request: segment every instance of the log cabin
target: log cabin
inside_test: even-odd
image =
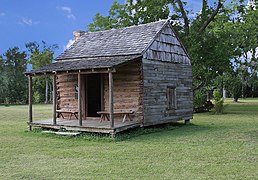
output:
[[[29,117],[28,126],[31,131],[33,126],[55,129],[62,129],[91,132],[109,133],[113,135],[119,132],[130,128],[141,127],[178,121],[183,119],[187,124],[193,116],[192,72],[190,59],[185,48],[176,34],[173,29],[170,20],[161,20],[156,22],[117,29],[95,32],[88,32],[78,31],[74,32],[74,42],[71,47],[58,56],[55,62],[46,66],[26,72],[29,80]],[[32,78],[35,76],[45,76],[49,75],[53,77],[53,118],[49,120],[32,121]]]

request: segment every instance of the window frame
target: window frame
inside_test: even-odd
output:
[[[174,86],[167,86],[167,109],[170,110],[176,110],[177,108],[177,97],[176,93],[177,95],[176,90],[177,88]]]

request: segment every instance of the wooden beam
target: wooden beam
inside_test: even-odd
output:
[[[185,121],[185,125],[191,124],[190,123],[190,119],[186,119]]]
[[[56,75],[53,75],[53,125],[56,125],[56,109],[57,105],[56,101],[57,97],[56,99],[57,92],[56,83]]]
[[[86,92],[85,93],[86,87],[86,83],[85,85],[86,79],[86,75],[81,75],[81,106],[82,112],[81,110],[82,114],[81,112],[82,116],[82,119],[86,119],[86,110],[85,112],[86,106],[86,100],[85,96]]]
[[[85,77],[85,94],[84,92],[85,98],[85,112],[86,110],[85,115],[85,120],[87,116],[88,118],[88,75],[84,75]]]
[[[106,68],[104,69],[95,69],[91,70],[93,69],[85,70],[73,70],[65,71],[61,71],[55,72],[57,71],[42,73],[26,73],[26,76],[40,76],[51,75],[56,74],[60,75],[67,74],[78,74],[78,72],[82,74],[105,74],[110,72],[114,72],[115,74],[116,70],[116,69],[111,68],[107,69]]]
[[[101,89],[100,87],[101,91],[101,96],[100,94],[101,98],[101,111],[104,111],[104,79],[103,74],[100,74],[101,82]]]
[[[81,75],[82,74],[78,73],[78,113],[79,125],[82,126],[82,106],[81,99],[82,101],[81,93],[82,95],[81,91],[82,89],[81,84],[82,86],[81,79]]]
[[[90,70],[80,70],[80,74],[87,74],[85,75],[90,74],[105,74],[111,72],[115,73],[116,71],[116,69],[112,69],[114,68],[110,69],[94,69],[94,71]],[[68,74],[78,74],[79,70],[75,71],[77,70],[70,70]],[[65,71],[60,71],[56,73],[61,75],[63,74],[67,74],[67,72]]]
[[[32,129],[32,127],[30,123],[34,122],[33,121],[32,116],[32,77],[30,76],[28,76],[29,83],[28,87],[29,85],[28,89],[29,88],[28,100],[29,106],[28,110],[29,116],[29,123],[28,130],[31,131]]]
[[[109,72],[109,104],[110,120],[110,126],[112,130],[114,127],[114,109],[113,105],[114,107],[113,98],[113,76],[112,72]]]

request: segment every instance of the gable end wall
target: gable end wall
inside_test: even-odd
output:
[[[144,105],[144,121],[143,125],[145,126],[170,122],[182,120],[192,119],[193,115],[193,104],[192,81],[192,70],[191,66],[190,61],[184,50],[178,40],[175,36],[173,32],[169,27],[165,27],[158,37],[154,40],[152,44],[146,51],[143,56],[143,63],[144,99],[143,97]],[[174,110],[169,110],[167,106],[167,87],[176,87],[176,100],[177,108]]]
[[[187,64],[191,65],[190,60],[187,54],[173,31],[170,27],[170,25],[166,25],[163,29],[145,52],[143,55],[143,58],[153,60],[157,60],[167,62],[180,63]]]

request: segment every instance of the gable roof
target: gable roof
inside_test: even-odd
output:
[[[141,57],[151,59],[158,59],[154,55],[149,57],[149,50],[156,51],[155,46],[161,47],[156,43],[165,43],[165,49],[162,55],[163,58],[158,57],[159,60],[177,63],[185,63],[190,64],[189,56],[178,38],[175,34],[172,28],[169,20],[163,20],[155,22],[117,29],[95,32],[88,32],[83,35],[68,49],[56,58],[57,62],[30,71],[25,73],[26,75],[33,74],[39,74],[69,71],[100,69],[118,67],[130,61],[130,62]],[[162,38],[163,34],[172,36],[168,40],[168,42]],[[156,52],[160,52],[159,48]],[[182,59],[179,61],[176,59]]]
[[[105,31],[93,32],[87,32],[83,35],[68,49],[56,58],[58,60],[63,60],[79,58],[88,58],[97,57],[125,55],[140,54],[144,51],[146,47],[150,44],[156,35],[165,25],[169,21],[165,20],[134,26],[118,29],[114,29]]]

